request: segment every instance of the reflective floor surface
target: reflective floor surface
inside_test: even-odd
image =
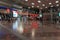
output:
[[[0,39],[3,40],[60,40],[60,24],[58,23],[59,24],[54,24],[50,22],[46,21],[47,22],[43,21],[45,22],[41,22],[38,20],[25,20],[27,21],[21,20],[18,18],[17,20],[12,22],[11,21],[7,22],[9,21],[0,21],[0,27],[1,25],[0,30]]]

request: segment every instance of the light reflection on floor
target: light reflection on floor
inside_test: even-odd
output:
[[[12,23],[13,25],[10,24],[9,21],[8,24],[9,24],[8,26],[7,26],[7,24],[4,24],[4,22],[1,23],[4,25],[9,29],[11,27],[12,31],[17,31],[17,33],[18,33],[24,36],[24,37],[27,37],[28,39],[31,39],[31,40],[40,40],[41,39],[41,40],[49,40],[50,39],[50,40],[54,40],[55,39],[59,40],[60,37],[60,29],[55,28],[58,26],[57,24],[52,24],[48,22],[47,23],[44,23],[43,24],[39,21],[38,20],[32,20],[33,21],[29,20],[24,22],[24,21],[20,21],[19,19]],[[11,25],[10,27],[9,25]],[[26,23],[25,23],[26,22]],[[9,26],[9,27],[8,26]]]
[[[13,24],[13,30],[15,30],[15,32],[18,27],[18,21],[15,21]]]

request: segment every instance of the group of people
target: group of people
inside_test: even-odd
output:
[[[3,21],[9,21],[13,18],[12,17],[10,14],[6,14],[2,13],[2,15],[0,12],[0,20]]]

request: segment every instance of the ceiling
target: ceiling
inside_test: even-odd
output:
[[[3,1],[10,4],[22,5],[23,7],[34,8],[42,9],[55,6],[59,6],[60,4],[60,0],[0,0],[1,1]],[[50,3],[50,4],[49,5],[49,3]]]

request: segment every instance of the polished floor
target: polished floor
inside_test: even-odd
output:
[[[0,40],[60,40],[60,24],[58,23],[56,23],[54,24],[48,21],[45,21],[41,22],[38,20],[24,20],[26,21],[22,20],[21,21],[18,17],[18,19],[14,21],[0,21]]]

